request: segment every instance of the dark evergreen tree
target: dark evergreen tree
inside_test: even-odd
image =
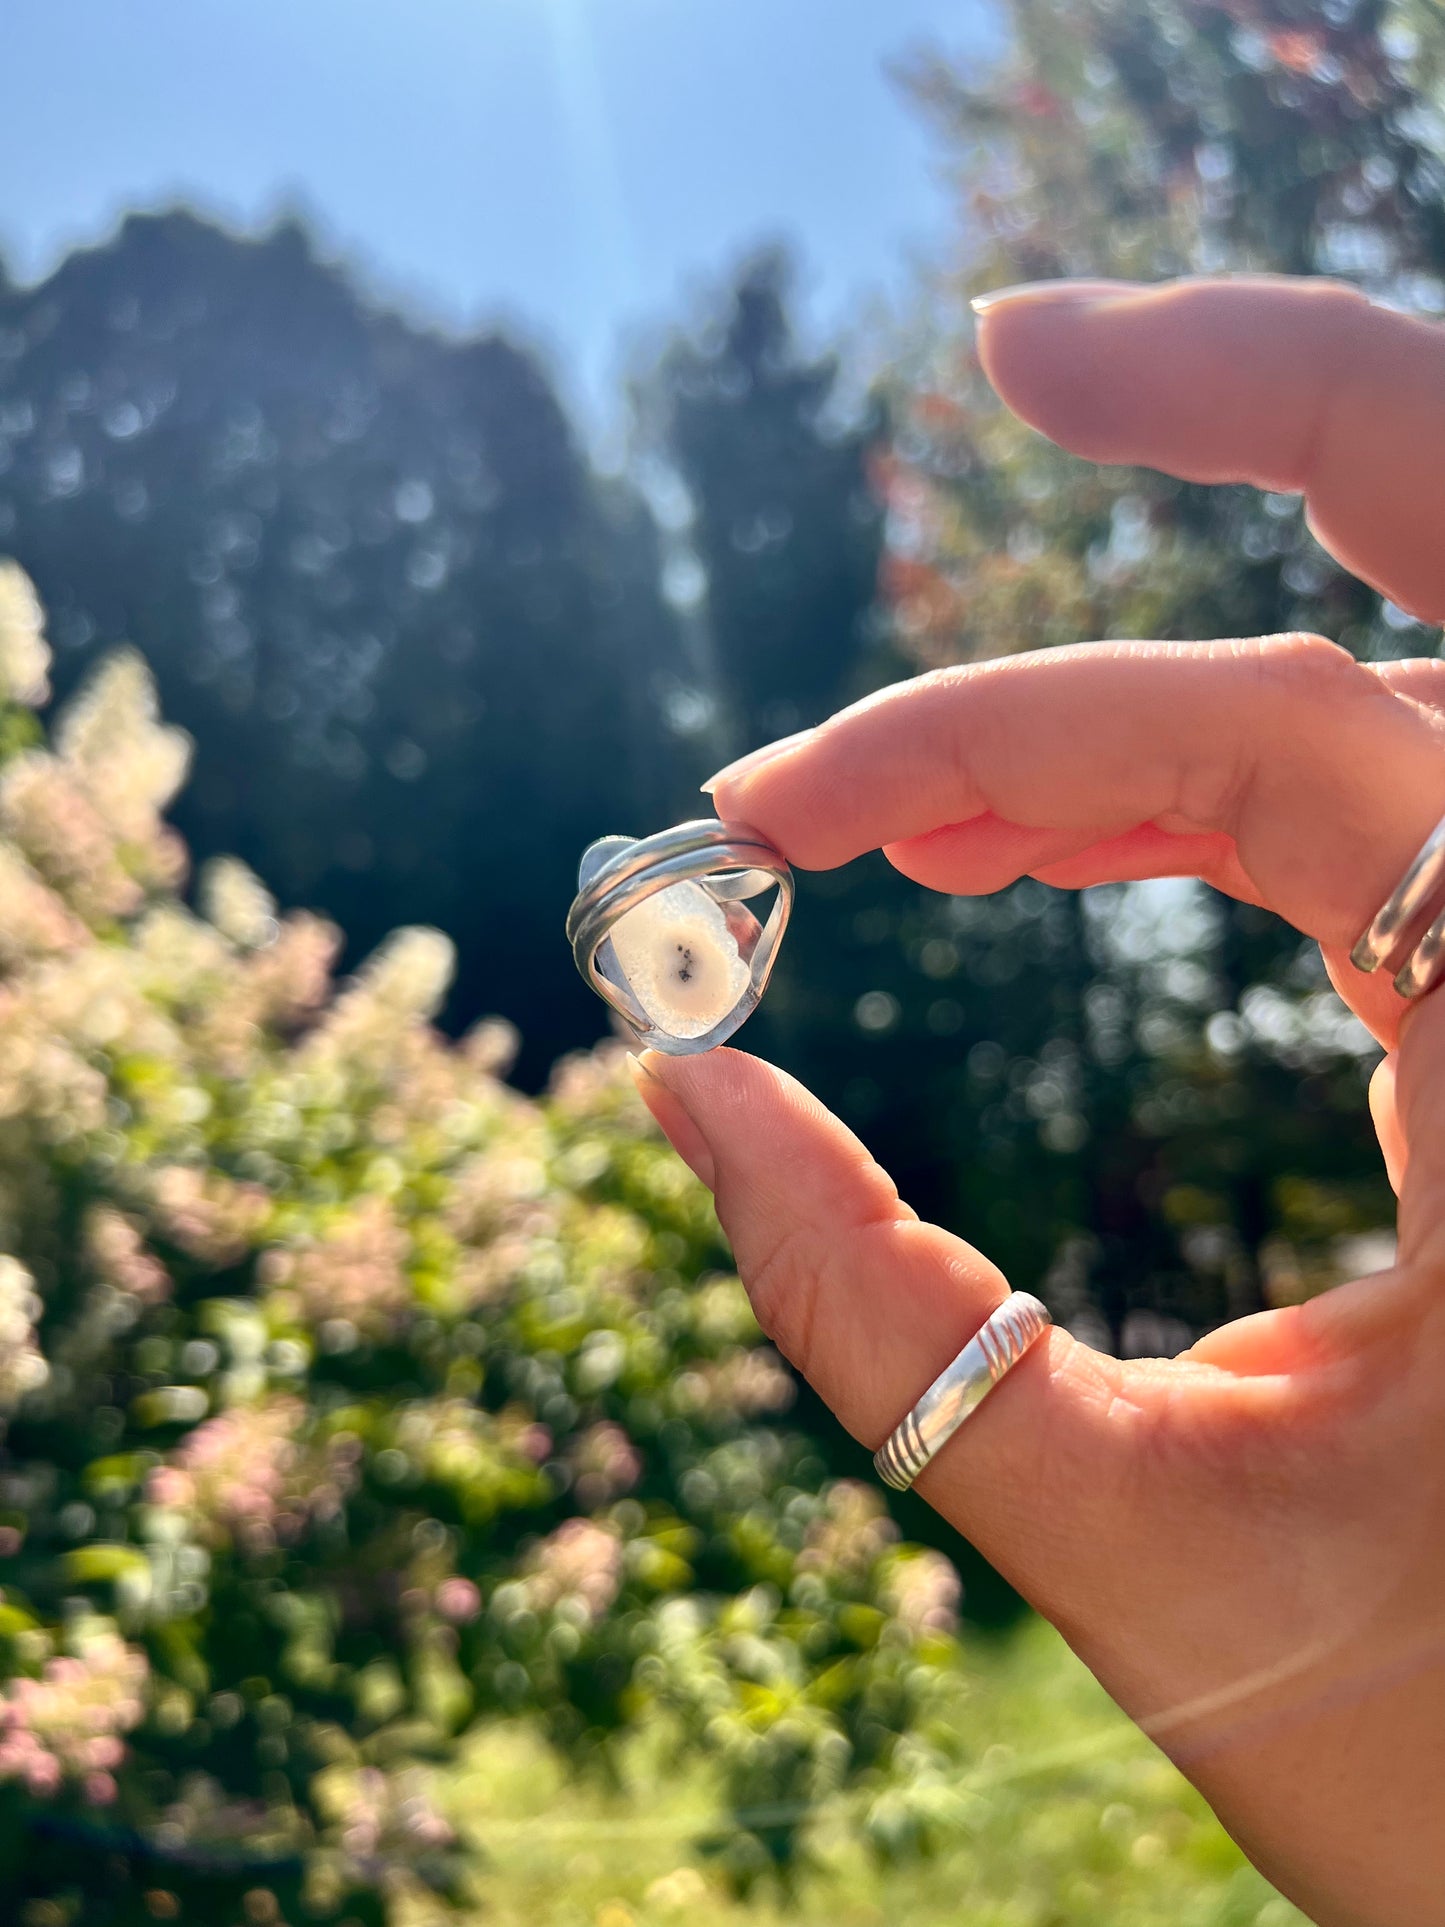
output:
[[[744,267],[722,312],[695,337],[675,340],[640,393],[639,411],[653,454],[678,475],[692,508],[686,536],[704,586],[699,619],[716,719],[704,742],[715,760],[813,723],[908,667],[890,648],[876,605],[884,510],[872,478],[887,427],[876,397],[850,410],[842,395],[836,358],[811,359],[796,339],[788,310],[789,270],[785,257],[769,252]],[[876,857],[827,875],[799,875],[797,909],[766,1002],[741,1042],[785,1065],[857,1124],[874,1126],[917,1181],[923,1159],[916,1112],[901,1103],[884,1116],[885,1091],[914,1094],[909,1063],[897,1054],[894,996],[880,989],[880,963],[890,959],[922,893]],[[886,1041],[894,1053],[882,1072],[879,1047]]]
[[[654,449],[679,475],[692,503],[691,547],[706,576],[705,622],[714,695],[722,707],[720,738],[741,749],[820,720],[856,689],[870,650],[882,513],[867,476],[868,455],[882,428],[874,405],[849,414],[840,396],[837,358],[808,359],[796,340],[788,309],[790,270],[786,257],[773,251],[744,266],[722,312],[697,339],[677,339],[639,395],[641,419]]]
[[[503,1009],[523,1031],[526,1076],[539,1081],[558,1051],[596,1036],[600,1013],[573,971],[559,933],[580,849],[602,825],[657,822],[673,789],[661,703],[677,640],[658,588],[654,530],[633,492],[593,474],[535,357],[502,338],[450,341],[370,308],[291,223],[250,244],[179,214],[128,220],[112,245],[72,256],[39,288],[0,288],[0,544],[31,572],[54,611],[62,693],[96,655],[126,637],[144,638],[168,710],[198,738],[198,780],[181,805],[182,827],[199,856],[235,849],[275,881],[284,898],[335,914],[361,954],[398,920],[437,923],[459,939],[461,956],[453,1020]]]

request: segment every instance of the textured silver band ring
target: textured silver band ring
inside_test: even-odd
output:
[[[1366,974],[1387,965],[1395,970],[1394,984],[1401,997],[1417,997],[1436,986],[1445,965],[1445,817],[1433,830],[1402,879],[1353,948],[1350,962]],[[1410,941],[1423,919],[1434,917],[1416,943]]]
[[[1045,1304],[1029,1293],[1015,1291],[1004,1301],[895,1428],[873,1459],[880,1478],[896,1490],[906,1490],[1000,1380],[1047,1330],[1052,1322]]]

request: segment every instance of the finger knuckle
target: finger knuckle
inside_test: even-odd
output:
[[[1209,820],[1236,824],[1244,813],[1261,768],[1260,743],[1273,741],[1280,730],[1308,734],[1311,715],[1321,723],[1338,718],[1342,708],[1354,702],[1376,700],[1383,693],[1375,679],[1367,675],[1347,650],[1317,633],[1298,631],[1228,642],[1212,646],[1233,661],[1252,681],[1253,705],[1260,728],[1238,734],[1222,772],[1211,767],[1204,774],[1222,779]]]
[[[1280,692],[1292,699],[1324,689],[1333,693],[1346,682],[1355,683],[1363,694],[1364,682],[1354,657],[1341,645],[1321,635],[1306,631],[1293,631],[1250,640],[1246,643],[1230,645],[1237,651],[1249,654],[1263,692]]]

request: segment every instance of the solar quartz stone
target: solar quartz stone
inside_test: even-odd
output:
[[[701,1038],[720,1024],[747,994],[751,983],[750,966],[740,952],[736,905],[720,903],[700,881],[682,881],[665,887],[617,919],[609,933],[613,952],[621,973],[650,1021],[670,1036],[690,1040]]]
[[[601,838],[584,853],[579,872],[579,894],[567,923],[581,971],[646,1045],[677,1054],[690,1054],[722,1044],[754,1010],[767,980],[791,902],[791,878],[785,863],[752,833],[708,822],[681,825],[642,841],[620,836]],[[763,924],[743,900],[778,892]],[[746,859],[767,855],[771,868],[753,867]]]

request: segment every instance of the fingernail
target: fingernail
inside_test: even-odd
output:
[[[1011,285],[972,297],[970,305],[974,313],[981,316],[1003,305],[1039,300],[1090,306],[1141,291],[1138,284],[1122,281],[1061,279]]]
[[[714,1188],[715,1170],[713,1157],[703,1133],[678,1096],[649,1065],[645,1058],[629,1053],[627,1057],[628,1068],[640,1097],[676,1152],[709,1190]],[[656,1054],[649,1052],[647,1056],[655,1059]]]
[[[815,734],[814,728],[807,728],[759,748],[728,764],[699,786],[702,792],[711,795],[724,780],[732,780],[747,772],[753,771],[800,746]]]

